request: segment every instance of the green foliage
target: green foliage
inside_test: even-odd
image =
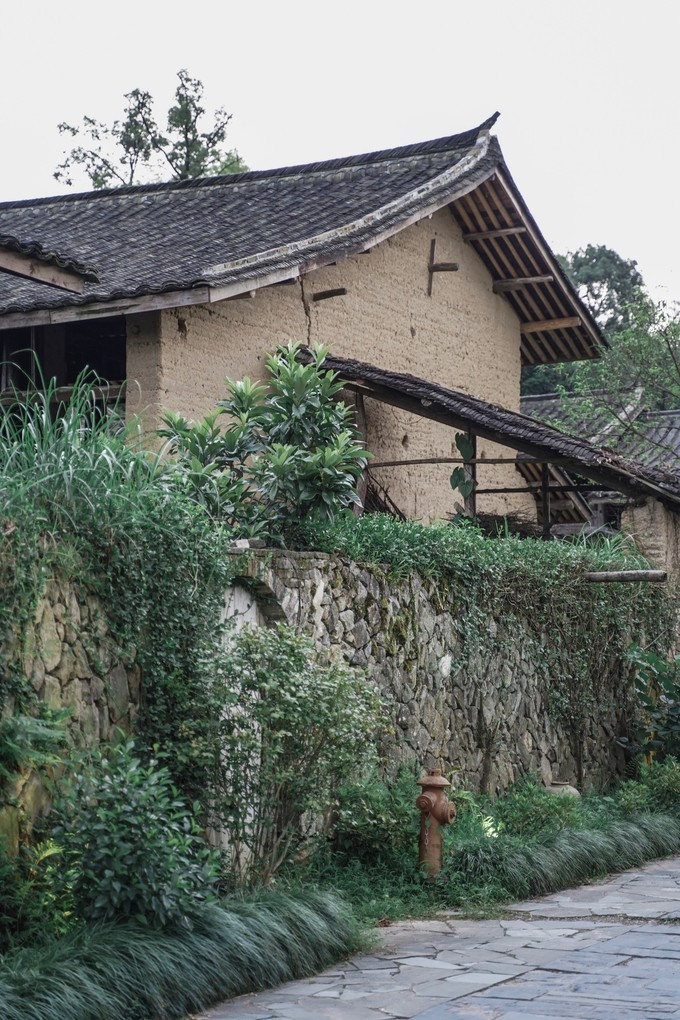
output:
[[[131,741],[93,754],[89,762],[78,763],[77,770],[60,787],[59,822],[53,833],[62,848],[66,869],[62,880],[77,916],[90,923],[131,918],[158,929],[188,923],[189,912],[209,895],[215,867],[190,812],[171,782],[169,771],[153,760],[144,765],[136,755]]]
[[[647,793],[652,810],[666,810],[675,811],[680,817],[680,761],[674,756],[669,754],[662,762],[655,761],[648,765],[643,762],[640,768],[640,784]]]
[[[214,517],[224,520],[241,535],[264,537],[280,544],[307,515],[331,520],[338,511],[357,502],[356,480],[365,467],[368,458],[352,420],[352,410],[335,398],[343,386],[334,372],[322,369],[326,351],[318,346],[310,363],[304,366],[296,358],[297,345],[282,346],[267,360],[268,388],[246,379],[239,382],[228,380],[229,397],[218,404],[219,408],[196,425],[176,414],[167,414],[159,434],[167,439],[176,459],[167,476],[172,485],[178,485],[209,510]]]
[[[64,726],[68,713],[61,712],[54,714],[43,708],[42,718],[18,714],[8,715],[0,720],[0,791],[5,782],[13,776],[21,766],[37,768],[56,764],[60,759],[59,753],[68,739]]]
[[[203,84],[197,79],[192,79],[186,70],[180,70],[177,75],[179,83],[175,92],[175,103],[169,108],[165,133],[157,124],[153,110],[153,99],[149,92],[136,88],[124,96],[127,101],[122,119],[109,126],[88,116],[83,117],[80,127],[64,123],[58,125],[59,133],[78,142],[67,154],[53,175],[60,182],[71,186],[73,169],[81,171],[95,189],[150,182],[170,173],[172,178],[181,180],[213,174],[241,172],[248,169],[236,151],[223,149],[230,117],[222,107],[215,112],[211,129],[201,131],[199,125],[206,112],[202,104]]]
[[[78,928],[46,946],[16,950],[0,961],[0,1014],[4,1020],[144,1020],[167,1020],[200,1012],[218,1000],[268,988],[288,980],[310,976],[360,948],[360,939],[356,923],[338,899],[327,893],[301,890],[293,894],[277,892],[202,907],[192,913],[190,927],[163,932],[131,922]]]
[[[216,737],[220,710],[212,695],[218,665],[214,653],[220,642],[224,592],[238,565],[228,553],[231,535],[178,487],[167,484],[160,458],[142,449],[135,426],[113,430],[97,399],[97,380],[81,374],[66,404],[60,401],[53,382],[28,399],[17,397],[16,405],[0,419],[0,623],[0,706],[12,697],[18,709],[25,712],[36,696],[23,668],[21,639],[50,575],[74,578],[83,593],[96,593],[123,662],[129,663],[133,653],[145,680],[138,719],[140,746],[150,755],[154,744],[174,752],[168,763],[176,783],[191,800],[206,796],[218,767]]]
[[[573,828],[578,825],[579,811],[578,800],[571,796],[551,794],[535,780],[527,779],[514,785],[506,795],[495,803],[494,815],[502,827],[510,834],[522,837],[531,837],[555,833],[566,828]]]
[[[417,792],[416,780],[420,773],[416,766],[403,765],[394,779],[387,782],[374,770],[341,786],[337,792],[337,805],[334,815],[332,834],[334,848],[344,859],[356,861],[360,865],[374,866],[379,863],[392,864],[402,861],[404,855],[411,854],[418,832],[418,818],[414,803]]]
[[[632,317],[632,308],[639,303],[644,284],[635,260],[626,259],[605,245],[588,245],[584,248],[559,257],[559,261],[605,334],[610,336],[630,326]]]
[[[377,725],[378,697],[364,679],[341,662],[322,662],[309,641],[285,626],[274,630],[262,628],[240,630],[234,637],[223,664],[224,701],[220,744],[223,767],[222,800],[215,803],[229,840],[230,869],[238,881],[255,877],[266,883],[314,831],[319,815],[327,811],[337,786],[349,778],[371,752]]]
[[[680,755],[680,655],[671,660],[662,657],[650,650],[646,650],[634,645],[629,652],[629,656],[636,668],[635,682],[640,714],[635,723],[635,736],[633,741],[624,736],[619,741],[629,752],[650,755]]]
[[[60,846],[50,839],[32,845],[21,845],[18,858],[14,859],[0,853],[0,955],[12,947],[41,944],[64,934],[71,924],[68,908],[69,904],[58,897],[57,863],[62,851]]]
[[[459,804],[456,822],[444,830],[444,868],[438,882],[426,882],[417,867],[418,845],[414,771],[404,768],[395,779],[375,777],[342,789],[337,813],[338,827],[333,844],[322,845],[312,860],[305,863],[299,881],[310,881],[339,890],[361,917],[372,922],[433,913],[449,906],[471,913],[488,911],[496,904],[553,891],[604,876],[680,850],[680,764],[669,758],[670,765],[656,763],[643,771],[639,781],[628,781],[608,796],[591,792],[580,799],[550,794],[531,780],[523,780],[496,799],[453,789],[449,796]],[[374,818],[377,834],[370,828]]]

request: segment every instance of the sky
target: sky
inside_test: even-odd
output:
[[[122,114],[124,93],[138,86],[155,96],[159,121],[169,106],[180,67],[203,82],[208,112],[223,105],[232,115],[228,139],[252,169],[276,167],[412,143],[464,131],[500,110],[495,130],[514,179],[551,247],[561,253],[600,243],[635,261],[656,300],[680,301],[680,206],[677,172],[680,161],[679,85],[680,5],[672,0],[441,0],[345,0],[341,2],[260,0],[189,3],[120,0],[110,5],[68,0],[61,4],[36,0],[30,4],[6,6],[2,16],[0,201],[28,198],[68,191],[51,176],[65,149],[56,124],[78,122],[85,113],[107,123]]]

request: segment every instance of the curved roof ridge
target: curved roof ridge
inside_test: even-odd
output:
[[[13,235],[0,233],[0,247],[37,260],[46,264],[54,265],[62,269],[73,271],[84,278],[95,282],[99,282],[98,274],[94,268],[81,262],[69,254],[55,250],[49,250],[38,242],[31,239],[24,240]]]
[[[5,210],[58,203],[96,200],[112,197],[136,196],[147,193],[220,186],[229,186],[241,183],[342,169],[402,158],[409,158],[445,152],[451,149],[473,146],[482,132],[489,132],[500,115],[498,111],[477,127],[461,133],[403,146],[332,159],[271,169],[246,171],[238,173],[136,185],[131,185],[29,199],[13,200],[0,202],[0,209]]]

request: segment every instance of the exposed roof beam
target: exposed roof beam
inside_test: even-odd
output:
[[[83,277],[74,272],[39,260],[33,257],[0,246],[0,270],[41,283],[74,293],[82,293],[84,289],[84,281]]]
[[[463,240],[468,241],[494,239],[500,237],[522,234],[527,232],[526,226],[509,227],[469,232],[463,234]]]
[[[493,287],[494,292],[499,293],[518,289],[522,287],[537,284],[554,282],[554,275],[539,275],[530,277],[517,277],[499,280],[495,281]]]
[[[532,333],[580,326],[583,322],[578,315],[547,320],[523,323],[520,328],[521,334],[528,334]]]

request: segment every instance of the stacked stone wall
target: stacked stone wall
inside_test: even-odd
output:
[[[519,624],[507,625],[490,615],[484,623],[485,639],[479,648],[464,647],[464,609],[457,597],[435,580],[425,580],[416,574],[401,580],[390,579],[382,571],[351,563],[340,557],[306,553],[273,553],[252,560],[249,570],[256,585],[254,599],[267,607],[262,591],[269,591],[269,616],[273,606],[279,606],[289,624],[309,634],[317,646],[367,671],[385,700],[382,748],[391,762],[417,761],[423,766],[439,766],[457,771],[459,784],[493,791],[506,788],[521,774],[538,771],[545,782],[574,781],[582,775],[584,783],[606,783],[624,766],[616,741],[632,714],[626,678],[602,700],[578,741],[556,713],[536,659],[535,636]],[[567,676],[570,656],[564,652],[562,668]]]

